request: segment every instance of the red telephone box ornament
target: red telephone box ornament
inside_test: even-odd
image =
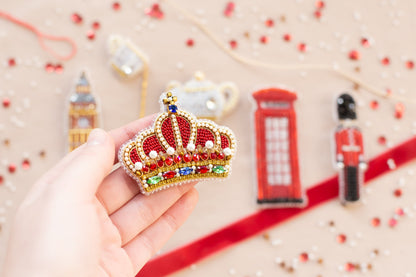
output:
[[[268,88],[253,93],[253,97],[256,101],[256,110],[254,114],[256,139],[255,138],[257,173],[257,204],[264,204],[289,205],[299,205],[304,204],[305,200],[301,187],[299,173],[297,142],[297,138],[296,115],[293,104],[297,97],[295,93],[286,90],[275,88]]]

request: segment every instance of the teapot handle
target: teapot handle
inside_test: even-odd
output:
[[[234,109],[239,99],[239,95],[240,93],[236,85],[232,82],[224,82],[219,85],[219,89],[221,93],[224,97],[225,99],[225,103],[223,111],[223,115],[228,113],[233,109]]]

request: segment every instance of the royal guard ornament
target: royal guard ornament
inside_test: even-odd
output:
[[[182,85],[179,81],[171,81],[167,86],[167,90],[172,92],[175,97],[176,95],[182,108],[189,111],[199,118],[204,118],[214,120],[218,120],[233,110],[238,102],[239,96],[239,91],[236,85],[231,82],[224,82],[217,85],[210,81],[205,79],[204,73],[197,71],[192,79]]]
[[[98,112],[96,100],[94,96],[91,92],[90,84],[84,71],[82,73],[76,85],[75,92],[70,95],[69,104],[69,110],[68,143],[69,151],[71,151],[87,141],[89,133],[95,128],[99,127],[98,116]]]
[[[342,203],[357,202],[360,198],[360,191],[363,181],[363,173],[367,168],[367,164],[364,158],[364,152],[363,139],[361,131],[356,125],[356,105],[352,96],[346,93],[343,93],[337,99],[337,111],[339,124],[335,132],[335,162],[336,166],[339,171],[339,196]]]
[[[217,125],[209,120],[199,120],[192,114],[179,108],[176,103],[177,98],[169,92],[162,96],[163,112],[158,115],[152,127],[138,133],[136,137],[123,145],[119,151],[119,160],[129,176],[136,180],[143,194],[148,195],[160,190],[176,185],[196,180],[224,178],[229,175],[231,168],[231,161],[236,151],[236,141],[233,133],[229,128]]]
[[[254,114],[255,136],[255,147],[257,171],[256,177],[257,185],[257,203],[267,207],[271,204],[279,206],[295,205],[296,206],[305,204],[305,198],[301,186],[299,174],[298,154],[297,147],[297,138],[296,115],[293,104],[297,98],[296,93],[277,88],[268,88],[253,93],[253,97],[256,102],[256,109]]]

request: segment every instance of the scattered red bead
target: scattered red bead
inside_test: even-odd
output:
[[[153,4],[149,9],[148,7],[145,11],[145,14],[151,17],[158,19],[162,19],[164,18],[164,14],[159,5],[159,4],[155,3],[157,4]]]
[[[77,24],[81,24],[83,21],[83,19],[81,15],[77,13],[73,13],[71,16],[71,19],[73,23]]]
[[[8,66],[10,67],[14,67],[16,64],[16,62],[14,58],[10,58],[8,61]]]
[[[398,222],[397,221],[396,219],[392,218],[388,221],[388,225],[392,228],[396,226]]]
[[[373,99],[370,103],[370,108],[374,110],[377,110],[379,106],[379,105],[378,101],[374,100]]]
[[[376,217],[375,217],[371,220],[371,224],[373,227],[377,227],[380,226],[381,221],[380,218]]]
[[[349,52],[349,58],[352,60],[359,60],[361,59],[361,55],[357,50],[353,50]]]
[[[369,39],[368,39],[364,37],[361,39],[361,45],[366,48],[370,47],[371,44],[370,43]]]
[[[320,19],[322,16],[322,12],[320,10],[316,10],[314,13],[315,18]]]
[[[389,65],[390,63],[390,59],[388,57],[384,57],[381,61],[381,63],[385,66]]]
[[[92,28],[95,30],[99,30],[101,26],[99,22],[97,21],[96,21],[92,23]]]
[[[11,101],[8,97],[4,97],[2,101],[3,106],[4,108],[8,108],[10,106],[11,102]]]
[[[388,96],[392,95],[392,90],[388,88],[386,90],[387,97]]]
[[[226,5],[226,6],[224,10],[224,14],[226,17],[230,17],[233,15],[235,8],[235,6],[234,2],[228,2]]]
[[[267,44],[269,41],[270,40],[268,36],[261,36],[260,38],[260,42],[264,44]]]
[[[297,47],[300,52],[305,52],[307,51],[307,47],[305,43],[299,43]]]
[[[265,21],[265,26],[268,27],[273,27],[274,25],[274,20],[270,18]]]
[[[237,41],[236,40],[232,40],[229,42],[231,49],[236,49],[238,45]]]
[[[336,239],[338,243],[342,244],[345,243],[345,242],[347,238],[345,234],[339,234]]]
[[[395,106],[395,116],[397,119],[401,119],[403,117],[404,111],[405,109],[403,104],[399,102]]]
[[[63,66],[61,64],[57,64],[56,66],[55,64],[54,70],[56,73],[61,74],[63,71]]]
[[[94,30],[89,30],[86,35],[88,36],[86,37],[90,40],[94,40],[95,38],[95,34]]]
[[[414,62],[410,60],[408,61],[406,61],[406,67],[410,70],[414,68]]]
[[[112,5],[113,10],[117,11],[121,9],[121,4],[118,2],[114,2]]]
[[[395,197],[401,197],[402,195],[402,191],[399,187],[399,189],[395,189],[394,192],[393,191]]]
[[[63,72],[63,65],[61,64],[57,64],[55,65],[51,63],[47,63],[45,66],[45,71],[49,73],[51,73],[55,72],[59,74]]]
[[[309,259],[309,255],[305,252],[304,252],[300,254],[299,257],[299,261],[304,263],[308,261]]]
[[[4,182],[4,178],[1,174],[0,176],[0,184],[1,186]]]
[[[344,266],[345,271],[349,272],[353,272],[355,269],[355,265],[352,263],[346,263]]]
[[[8,171],[11,173],[14,173],[15,172],[17,167],[16,164],[12,163],[10,163],[8,167]]]
[[[387,141],[386,137],[384,136],[379,136],[377,141],[378,141],[379,144],[383,146],[385,146]]]
[[[186,41],[186,45],[189,47],[193,47],[194,45],[194,40],[193,39],[189,39]]]
[[[319,0],[315,2],[315,4],[316,8],[321,9],[322,9],[326,6],[325,5],[324,1]]]
[[[28,159],[24,159],[22,162],[22,169],[26,170],[30,169],[31,165],[29,160]]]
[[[290,42],[292,40],[292,36],[289,34],[287,33],[283,35],[283,39],[288,42]]]
[[[45,69],[47,73],[51,73],[54,72],[55,68],[55,66],[53,64],[49,63],[48,63],[45,65]]]
[[[403,216],[404,214],[404,210],[403,209],[399,207],[400,208],[396,208],[395,213],[395,214],[399,216]]]

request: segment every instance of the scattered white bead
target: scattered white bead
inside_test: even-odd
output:
[[[388,158],[387,163],[389,167],[389,169],[393,170],[396,169],[396,165],[394,160],[393,159],[389,159]]]
[[[256,272],[256,277],[260,277],[263,276],[263,272],[259,270],[259,271]]]
[[[277,246],[282,244],[284,242],[280,239],[276,239],[271,242],[271,243],[273,246]]]
[[[283,261],[281,257],[276,257],[275,259],[275,263],[279,264]]]

